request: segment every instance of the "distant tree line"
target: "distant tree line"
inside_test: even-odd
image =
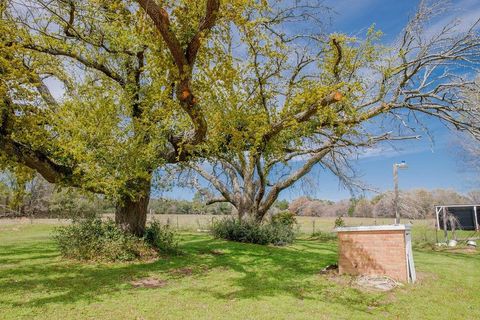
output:
[[[2,172],[0,175],[0,217],[16,215],[41,218],[44,217],[67,218],[92,216],[105,213],[110,213],[114,212],[114,208],[113,204],[102,196],[91,193],[85,193],[73,188],[56,188],[55,185],[49,183],[39,176],[27,180],[19,179],[18,176],[10,174],[9,172]]]
[[[20,216],[65,218],[90,216],[104,214],[112,214],[116,211],[114,204],[103,196],[90,193],[83,193],[74,188],[57,188],[38,175],[30,179],[21,179],[19,174],[13,174],[5,171],[0,174],[0,216],[11,216],[13,211]],[[366,217],[393,217],[394,213],[393,200],[393,191],[388,191],[370,198],[362,197],[347,199],[336,201],[316,199],[308,197],[300,197],[290,202],[286,200],[277,200],[270,210],[270,215],[287,210],[296,215],[303,216],[336,217],[341,216]],[[402,217],[412,219],[428,218],[434,216],[434,206],[446,204],[463,204],[480,203],[480,190],[473,190],[466,194],[461,194],[453,189],[437,189],[433,190],[419,189],[399,192],[399,209]],[[237,214],[232,204],[221,202],[207,205],[203,195],[197,191],[192,200],[183,200],[164,198],[152,198],[148,208],[149,214],[195,214],[222,215]]]
[[[76,188],[56,188],[54,184],[49,183],[39,175],[22,180],[20,175],[5,171],[0,173],[0,217],[18,215],[16,216],[61,218],[84,217],[105,214],[113,214],[115,210],[115,205],[103,196],[91,193],[82,193]],[[198,192],[192,200],[180,200],[164,198],[152,198],[148,210],[151,214],[203,214],[220,215],[232,213],[232,206],[227,203],[218,203],[206,205],[203,198]],[[286,210],[289,202],[283,204],[282,208]]]
[[[394,195],[392,191],[387,191],[369,199],[365,197],[355,198],[337,201],[322,200],[305,197],[301,197],[294,200],[290,203],[288,208],[292,213],[302,216],[316,216],[329,217],[342,216],[365,217],[393,217],[395,212],[393,203]],[[399,197],[399,205],[400,215],[405,218],[414,219],[420,219],[434,217],[434,205],[480,203],[480,190],[475,190],[463,195],[454,190],[448,189],[437,189],[433,190],[417,189],[400,192]]]

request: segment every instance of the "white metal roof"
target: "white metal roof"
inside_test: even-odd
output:
[[[435,205],[435,208],[442,207],[476,207],[480,206],[480,204],[453,204],[451,205]]]
[[[406,224],[400,224],[398,225],[378,225],[362,226],[342,227],[338,227],[333,230],[336,232],[353,232],[372,231],[381,231],[402,230],[408,230],[412,229],[410,224],[404,225]]]

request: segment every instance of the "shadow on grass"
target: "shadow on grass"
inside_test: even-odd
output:
[[[5,304],[15,306],[41,306],[52,303],[72,303],[80,300],[95,301],[102,299],[101,295],[110,294],[123,290],[134,290],[128,281],[149,276],[154,276],[175,281],[171,271],[181,268],[191,268],[194,272],[194,277],[208,276],[208,272],[230,272],[230,277],[225,278],[227,289],[206,288],[198,291],[209,294],[218,299],[235,299],[258,298],[263,296],[290,295],[300,299],[318,299],[319,294],[327,300],[340,304],[350,303],[352,308],[364,309],[364,302],[370,298],[358,291],[348,295],[330,290],[334,285],[325,280],[314,277],[325,266],[336,262],[337,258],[335,242],[319,243],[318,241],[300,240],[294,246],[278,248],[216,240],[204,235],[183,235],[182,248],[185,254],[161,259],[153,262],[126,264],[90,264],[66,261],[61,259],[52,241],[45,241],[37,243],[22,243],[18,245],[0,245],[0,285],[7,298],[0,294],[0,305]],[[26,292],[33,292],[28,301],[19,298]]]

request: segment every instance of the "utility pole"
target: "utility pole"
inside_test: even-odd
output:
[[[393,169],[394,189],[394,200],[395,220],[395,224],[400,224],[400,214],[398,206],[399,202],[399,198],[398,177],[398,169],[405,169],[409,167],[407,165],[404,160],[400,163],[394,163],[393,165]]]

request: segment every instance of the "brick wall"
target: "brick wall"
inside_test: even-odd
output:
[[[339,246],[339,270],[340,274],[366,275],[385,275],[399,281],[406,282],[408,281],[407,265],[405,247],[405,230],[376,230],[374,231],[353,231],[338,232]]]

